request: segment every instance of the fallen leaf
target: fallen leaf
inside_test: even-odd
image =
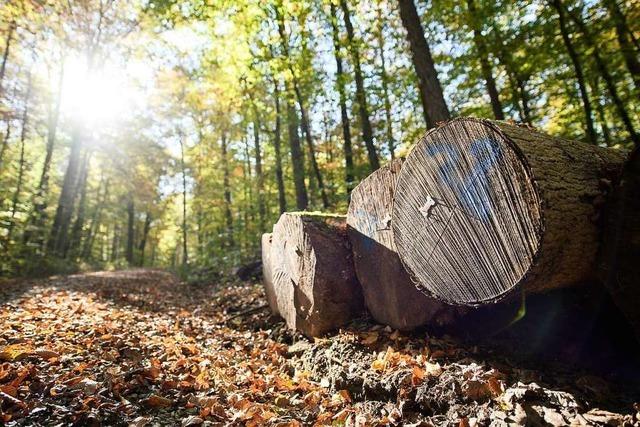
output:
[[[169,407],[173,405],[173,401],[170,399],[154,394],[153,394],[141,402],[146,406],[156,408],[161,407]]]

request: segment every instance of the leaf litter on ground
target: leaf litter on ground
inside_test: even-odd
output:
[[[91,273],[26,282],[15,281],[0,285],[0,422],[8,426],[57,424],[145,426],[158,425],[207,426],[226,425],[260,426],[337,425],[361,426],[376,425],[631,425],[640,421],[633,397],[616,395],[616,390],[601,378],[536,372],[486,357],[481,352],[463,347],[446,338],[428,337],[424,334],[403,334],[363,319],[326,338],[309,340],[286,329],[283,323],[260,308],[265,300],[260,284],[183,284],[166,271],[143,270]],[[609,401],[624,402],[612,410]]]

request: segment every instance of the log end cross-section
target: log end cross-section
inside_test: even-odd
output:
[[[601,179],[618,169],[624,157],[621,153],[581,143],[554,138],[528,129],[505,123],[473,119],[456,119],[425,135],[412,150],[399,174],[393,210],[393,231],[400,258],[416,282],[427,292],[444,301],[467,305],[479,305],[499,300],[520,285],[528,291],[540,291],[567,286],[593,277],[593,266],[599,243],[596,218]]]

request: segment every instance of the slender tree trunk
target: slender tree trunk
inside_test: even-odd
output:
[[[345,76],[343,72],[343,66],[336,7],[332,1],[330,4],[332,32],[336,65],[337,69],[336,74],[336,84],[339,95],[339,99],[341,116],[341,121],[344,143],[345,171],[345,178],[347,193],[350,194],[354,187],[355,179],[351,133],[347,105],[347,101],[345,83]]]
[[[616,33],[621,52],[624,58],[627,67],[633,79],[637,91],[640,91],[640,62],[638,59],[638,52],[630,39],[632,33],[627,24],[626,18],[616,0],[605,0],[604,3],[615,25]]]
[[[489,57],[487,46],[481,28],[478,13],[476,6],[475,0],[467,0],[469,18],[473,31],[473,36],[474,42],[480,63],[483,76],[489,96],[494,116],[498,120],[504,120],[504,115],[503,110]]]
[[[145,220],[139,248],[140,255],[139,266],[142,267],[144,266],[145,258],[145,250],[148,236],[150,229],[152,217],[148,211],[145,216]]]
[[[308,206],[308,198],[305,183],[304,161],[298,133],[298,117],[292,100],[288,98],[287,107],[287,112],[288,132],[292,163],[296,196],[296,207],[300,210],[305,210]]]
[[[103,206],[108,199],[109,191],[109,179],[107,179],[103,186],[102,181],[98,188],[98,193],[96,198],[97,202],[96,207],[94,210],[89,228],[89,233],[83,244],[82,257],[84,259],[90,259],[96,235],[97,235],[101,221]],[[100,191],[104,185],[104,190],[100,196]]]
[[[404,26],[407,32],[407,39],[410,45],[414,67],[418,78],[421,100],[423,105],[426,124],[428,128],[433,128],[438,122],[445,121],[450,119],[450,115],[437,74],[429,46],[426,40],[420,19],[413,0],[398,0],[401,19]]]
[[[114,224],[113,233],[112,244],[111,248],[110,259],[111,262],[115,262],[117,261],[119,256],[120,238],[120,227],[118,223]]]
[[[9,25],[8,32],[6,37],[5,46],[2,57],[2,61],[0,65],[0,98],[3,94],[3,84],[6,71],[6,67],[8,59],[10,52],[11,44],[13,40],[13,36],[16,29],[15,21],[12,21]]]
[[[72,228],[69,243],[69,247],[65,250],[65,254],[70,249],[73,257],[75,258],[79,253],[82,241],[82,234],[84,226],[86,206],[86,198],[89,169],[90,159],[91,155],[87,152],[84,157],[82,168],[78,184],[80,191],[80,198],[78,202],[77,214]]]
[[[183,247],[182,260],[182,265],[187,267],[188,263],[188,252],[187,229],[187,195],[186,172],[185,157],[184,142],[182,133],[180,133],[179,138],[180,142],[181,156],[182,187],[182,215],[183,213],[182,222],[182,243]],[[226,166],[226,156],[225,158],[225,168]]]
[[[599,79],[597,75],[595,75],[592,81],[592,93],[596,94],[596,108],[604,140],[607,146],[613,146],[612,141],[607,119],[601,99],[602,95],[599,89]]]
[[[278,191],[279,208],[281,214],[285,212],[287,208],[286,205],[286,198],[283,174],[281,147],[281,119],[280,96],[279,86],[278,83],[274,81],[274,88],[275,116],[276,124],[275,122],[274,143],[275,158],[276,166],[276,179]]]
[[[227,153],[227,134],[223,132],[221,140],[221,151],[223,167],[223,180],[224,202],[224,213],[226,225],[227,245],[229,247],[235,246],[233,232],[233,219],[231,209],[231,204],[232,202],[231,197],[230,174]]]
[[[76,125],[72,133],[72,141],[67,168],[64,176],[62,188],[59,198],[55,216],[48,245],[51,252],[59,256],[63,256],[63,249],[67,246],[68,232],[73,211],[75,195],[75,189],[79,168],[81,146],[82,146],[79,126]]]
[[[367,152],[370,168],[372,172],[379,168],[379,161],[373,138],[373,132],[369,117],[366,93],[360,60],[360,54],[354,32],[347,0],[340,0],[340,6],[342,10],[346,30],[349,42],[349,47],[354,67],[354,75],[356,86],[356,95],[361,124],[363,138]]]
[[[133,259],[134,237],[135,215],[135,208],[134,201],[130,195],[127,204],[127,234],[126,249],[125,258],[127,262],[130,266],[133,265]]]
[[[7,237],[7,241],[11,242],[12,233],[15,226],[15,217],[17,213],[17,208],[23,184],[25,168],[25,143],[28,129],[29,111],[30,102],[32,90],[32,74],[30,70],[27,79],[27,86],[24,101],[24,107],[22,117],[22,126],[20,138],[20,152],[18,174],[16,188],[12,199],[11,216]]]
[[[561,2],[559,6],[568,12],[568,14],[583,34],[588,45],[592,47],[592,54],[599,72],[604,80],[613,102],[622,120],[629,135],[635,146],[640,146],[640,136],[636,132],[628,112],[625,107],[623,102],[618,93],[615,82],[608,69],[603,59],[600,55],[598,46],[594,40],[592,35],[583,21],[573,10],[568,10]]]
[[[284,18],[279,9],[276,7],[278,31],[280,36],[282,46],[289,71],[291,72],[293,89],[300,111],[300,119],[303,131],[310,155],[310,159],[315,178],[317,182],[321,195],[322,202],[325,209],[329,207],[329,201],[326,192],[321,172],[317,162],[315,150],[311,133],[308,115],[305,106],[297,75],[291,61],[288,42],[288,38],[286,34],[284,23]]]
[[[0,147],[0,170],[2,170],[3,159],[7,148],[8,147],[8,143],[11,136],[11,122],[7,120],[7,123],[4,136],[3,137],[2,144]]]
[[[551,3],[558,13],[559,25],[563,41],[573,65],[574,70],[584,111],[587,137],[587,141],[593,144],[597,143],[597,137],[594,127],[592,109],[588,94],[583,71],[581,62],[571,40],[567,27],[564,11],[559,0],[551,0]]]
[[[389,78],[387,73],[385,51],[384,35],[383,33],[385,20],[383,16],[381,7],[377,7],[377,16],[380,27],[377,36],[378,52],[381,63],[381,74],[382,92],[384,105],[386,125],[386,136],[391,159],[395,159],[395,144],[396,142],[393,133],[393,127],[391,111],[391,105],[388,86],[389,84]]]
[[[55,145],[57,129],[59,121],[60,110],[62,95],[62,89],[64,74],[64,62],[60,66],[57,85],[57,91],[53,107],[49,105],[47,128],[47,137],[45,155],[39,182],[34,197],[34,207],[30,222],[34,230],[26,230],[24,236],[24,244],[28,243],[31,239],[32,233],[34,232],[38,235],[37,242],[40,249],[44,244],[44,238],[43,231],[47,217],[46,210],[48,203],[47,199],[49,190],[50,168]]]
[[[264,196],[264,180],[262,168],[262,158],[260,142],[260,135],[259,131],[260,127],[260,122],[257,108],[252,101],[254,116],[253,128],[255,159],[255,170],[257,182],[258,220],[259,218],[259,230],[261,234],[263,233],[265,228],[266,210]]]

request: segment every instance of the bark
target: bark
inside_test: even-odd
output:
[[[96,197],[96,204],[89,227],[89,232],[83,244],[82,257],[84,259],[90,259],[96,235],[97,235],[101,221],[103,208],[105,203],[108,199],[109,195],[109,178],[103,183],[101,182],[98,188],[98,193]],[[100,196],[100,191],[104,185],[104,190]]]
[[[347,193],[350,194],[354,186],[355,179],[351,133],[347,105],[347,101],[342,58],[336,8],[332,1],[330,4],[332,32],[335,59],[336,63],[336,84],[339,95],[339,100],[341,116],[341,122],[344,144],[345,170],[345,180]]]
[[[385,47],[383,31],[385,21],[382,14],[382,8],[378,7],[377,10],[377,16],[380,27],[377,36],[378,52],[381,63],[381,74],[382,92],[384,105],[386,124],[385,128],[387,141],[392,161],[395,157],[395,146],[396,142],[393,133],[393,125],[391,113],[391,104],[389,94],[389,77],[387,72],[385,52]]]
[[[572,63],[579,90],[580,96],[583,106],[585,117],[586,131],[587,141],[592,144],[597,144],[597,137],[594,126],[591,103],[589,99],[582,66],[580,59],[572,43],[567,27],[565,15],[564,11],[559,0],[551,0],[551,4],[556,10],[558,14],[559,25],[563,41]]]
[[[257,191],[259,231],[263,232],[265,228],[266,210],[264,195],[264,179],[262,169],[262,159],[260,143],[260,133],[259,135],[260,123],[257,109],[254,103],[253,107],[254,113],[253,131],[255,158],[255,170],[257,182]]]
[[[638,287],[638,279],[640,272],[640,218],[637,214],[640,210],[640,152],[636,148],[626,163],[619,181],[612,191],[612,196],[606,210],[602,254],[600,258],[600,277],[616,304],[627,318],[636,333],[636,337],[640,342],[640,310],[638,306],[640,295],[640,287]]]
[[[139,266],[143,267],[145,260],[145,251],[151,224],[152,217],[150,213],[146,212],[142,235],[139,246],[139,251],[140,255]]]
[[[227,134],[223,132],[221,140],[221,152],[223,167],[223,181],[224,203],[224,213],[226,229],[225,233],[227,246],[230,248],[234,246],[233,225],[233,219],[231,209],[231,205],[232,201],[231,197],[230,174],[227,152]]]
[[[300,213],[284,213],[274,227],[271,254],[271,263],[278,310],[290,328],[299,330],[309,337],[319,336],[346,323],[362,314],[364,307],[361,290],[356,278],[346,231],[346,222],[344,216]]]
[[[126,249],[125,258],[127,262],[130,266],[133,265],[135,230],[135,207],[133,199],[129,198],[127,202],[127,234]]]
[[[636,132],[629,114],[625,107],[623,102],[618,93],[615,82],[599,52],[599,48],[596,43],[590,31],[580,17],[576,14],[574,10],[567,10],[563,4],[559,3],[561,8],[567,11],[573,21],[581,31],[587,43],[592,49],[592,54],[599,72],[603,78],[612,100],[635,147],[640,145],[640,136]]]
[[[280,95],[279,87],[276,81],[274,85],[275,119],[274,141],[275,161],[276,183],[277,181],[279,207],[280,213],[284,213],[287,209],[286,204],[286,196],[283,175],[281,147],[281,118]]]
[[[504,120],[504,115],[502,106],[493,73],[486,42],[483,36],[475,0],[467,0],[469,19],[473,32],[473,39],[481,66],[482,75],[485,81],[487,92],[490,98],[491,105],[494,116],[497,120]]]
[[[300,111],[300,118],[302,130],[306,141],[309,152],[311,164],[318,187],[320,191],[323,205],[325,209],[329,207],[329,201],[326,192],[322,176],[317,160],[307,112],[297,76],[291,60],[288,43],[289,43],[284,24],[284,17],[276,7],[278,29],[282,47],[284,52],[287,65],[292,76],[292,86]]]
[[[393,235],[401,260],[416,283],[430,295],[455,304],[477,305],[495,302],[520,288],[527,292],[539,292],[594,280],[594,268],[600,235],[596,220],[604,199],[602,181],[616,178],[625,155],[619,151],[552,137],[510,124],[472,119],[458,119],[426,135],[410,153],[398,177],[393,210]]]
[[[450,115],[437,74],[429,46],[425,38],[424,32],[413,0],[398,0],[401,19],[404,27],[407,33],[407,39],[409,43],[412,54],[413,63],[418,79],[420,94],[424,112],[425,120],[428,128],[432,128],[439,122],[450,119]]]
[[[8,32],[6,37],[5,46],[2,57],[2,61],[0,65],[0,97],[2,97],[4,92],[3,89],[3,84],[6,71],[6,67],[8,60],[9,56],[14,33],[16,29],[15,21],[12,21],[9,25]]]
[[[261,240],[262,266],[263,278],[263,286],[265,291],[265,295],[271,311],[273,315],[279,315],[277,303],[277,299],[274,286],[273,277],[273,271],[271,259],[272,241],[272,233],[263,233]]]
[[[391,229],[391,213],[394,191],[403,160],[397,159],[388,165],[382,167],[363,180],[352,192],[347,219],[349,239],[353,250],[355,270],[362,287],[366,306],[374,319],[378,322],[402,330],[410,330],[422,325],[443,326],[452,323],[456,316],[455,309],[423,294],[416,287],[405,270],[398,256]]]
[[[78,207],[76,217],[71,232],[69,243],[69,247],[65,251],[65,255],[70,248],[74,257],[79,254],[82,240],[82,235],[84,227],[86,204],[86,198],[88,177],[89,173],[90,155],[86,152],[78,184],[80,191],[80,198],[78,202]]]
[[[296,206],[298,210],[305,210],[308,205],[308,200],[305,182],[304,160],[299,138],[298,129],[298,119],[297,114],[293,105],[292,100],[289,99],[287,105],[287,111],[288,133],[293,171],[296,197]]]
[[[29,122],[30,103],[32,90],[32,74],[30,70],[27,79],[27,86],[24,98],[24,106],[21,121],[20,150],[16,188],[12,199],[11,216],[7,237],[7,241],[11,241],[13,231],[15,224],[18,204],[23,185],[25,169],[25,145]]]
[[[630,39],[632,32],[628,26],[626,18],[616,0],[605,0],[604,3],[615,25],[616,33],[621,53],[623,56],[626,65],[631,75],[635,85],[636,91],[640,93],[640,62],[638,59],[638,51]]]
[[[34,206],[30,221],[33,230],[26,230],[24,237],[25,244],[30,241],[33,232],[37,233],[38,236],[37,243],[40,248],[44,245],[44,237],[43,232],[47,217],[46,211],[48,203],[49,184],[51,163],[54,151],[59,120],[62,95],[62,88],[64,76],[64,63],[61,63],[58,77],[56,97],[53,106],[49,106],[47,125],[47,139],[44,159],[37,189],[34,196]]]
[[[380,166],[378,157],[373,138],[373,132],[369,117],[366,92],[364,85],[364,80],[360,60],[360,54],[350,17],[350,13],[347,0],[340,0],[340,6],[342,10],[346,30],[349,42],[349,48],[354,67],[354,75],[356,86],[356,96],[361,124],[363,138],[367,152],[371,172],[377,170]]]
[[[182,212],[183,216],[182,221],[182,236],[183,254],[182,263],[185,267],[188,263],[188,252],[187,229],[187,195],[186,172],[184,142],[182,133],[180,133],[179,138],[180,142],[181,156],[182,187]],[[226,161],[226,156],[224,157],[225,167],[227,169]],[[225,149],[226,151],[226,144]]]
[[[63,256],[64,247],[67,247],[68,233],[75,202],[75,189],[79,170],[81,143],[80,129],[76,126],[73,131],[72,136],[72,141],[67,168],[63,179],[63,183],[51,231],[48,247],[51,253],[59,256]]]

